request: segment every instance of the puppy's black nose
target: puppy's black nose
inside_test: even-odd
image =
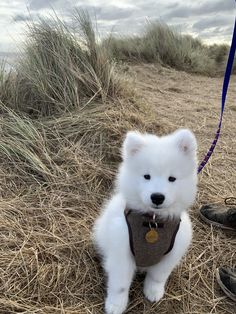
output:
[[[152,195],[151,193],[151,199],[152,201],[155,205],[159,205],[163,203],[165,199],[165,196],[163,194],[159,193],[153,193]]]

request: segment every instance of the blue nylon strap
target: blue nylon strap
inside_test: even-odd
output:
[[[226,68],[225,73],[222,90],[222,98],[221,111],[219,123],[217,131],[214,139],[209,150],[205,157],[200,164],[198,168],[198,173],[200,173],[203,168],[204,168],[211,156],[214,150],[218,140],[220,134],[221,128],[226,99],[231,74],[234,61],[236,46],[236,18],[235,21],[232,40],[232,41],[230,49]]]
[[[221,113],[222,115],[224,110],[226,98],[231,73],[234,61],[236,46],[236,18],[235,20],[234,30],[233,33],[232,42],[230,50],[227,64],[225,74],[223,85],[222,94],[222,104]]]

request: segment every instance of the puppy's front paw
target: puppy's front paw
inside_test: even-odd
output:
[[[122,314],[126,309],[128,301],[126,297],[122,296],[116,296],[110,297],[112,296],[108,297],[107,298],[105,304],[105,310],[106,314]]]
[[[147,299],[152,302],[157,302],[163,297],[165,290],[164,285],[165,287],[165,283],[161,282],[157,282],[149,278],[146,278],[144,285],[144,293]]]

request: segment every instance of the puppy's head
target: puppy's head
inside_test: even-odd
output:
[[[196,156],[197,146],[196,140],[192,132],[186,129],[181,129],[169,135],[161,137],[148,134],[142,134],[138,132],[128,132],[124,141],[122,149],[122,153],[123,161],[121,165],[118,177],[118,190],[125,196],[128,206],[145,211],[154,211],[161,214],[168,214],[179,215],[182,210],[184,210],[192,204],[195,198],[197,181],[197,160]]]

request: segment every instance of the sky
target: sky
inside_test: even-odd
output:
[[[173,26],[182,33],[187,33],[200,38],[205,42],[209,44],[216,43],[229,43],[231,39],[236,11],[236,7],[235,0],[200,0],[196,1],[190,0],[108,0],[36,0],[0,0],[0,52],[13,53],[19,48],[24,40],[27,29],[27,23],[31,21],[35,21],[40,17],[45,17],[50,18],[55,10],[57,15],[67,21],[70,21],[70,17],[75,8],[82,8],[87,10],[96,21],[99,33],[104,36],[112,31],[120,35],[139,34],[142,30],[147,21],[152,21],[159,20]]]

